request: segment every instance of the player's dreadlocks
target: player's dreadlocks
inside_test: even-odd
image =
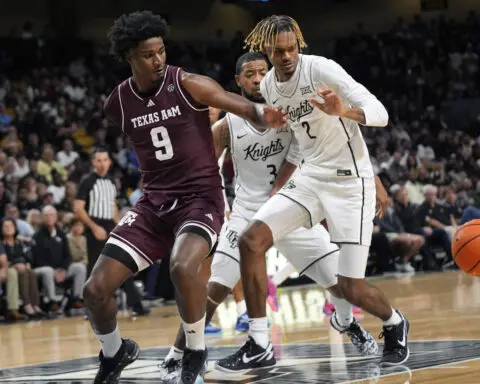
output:
[[[116,19],[113,25],[108,32],[108,36],[111,46],[110,52],[120,60],[124,60],[129,51],[137,46],[141,41],[160,36],[163,40],[167,35],[169,29],[166,21],[159,15],[154,14],[149,11],[138,11],[129,14],[123,15]]]
[[[250,51],[263,51],[266,45],[271,45],[274,47],[279,33],[284,32],[294,32],[296,36],[298,45],[300,51],[307,46],[297,22],[291,17],[284,15],[273,15],[260,21],[249,34],[245,40],[245,47],[250,47]]]

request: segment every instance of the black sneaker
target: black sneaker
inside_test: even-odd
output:
[[[170,380],[176,377],[179,377],[179,373],[181,369],[181,367],[182,359],[174,360],[176,359],[171,358],[167,360],[165,360],[159,365],[160,371],[160,379],[164,381],[166,380]]]
[[[256,368],[260,368],[274,366],[276,362],[274,355],[273,347],[271,343],[269,343],[266,349],[256,344],[253,338],[249,336],[245,344],[235,353],[223,359],[216,361],[215,368],[220,371],[235,373],[245,371]]]
[[[392,326],[384,326],[383,331],[379,336],[379,338],[385,338],[384,345],[382,360],[381,360],[384,365],[402,365],[409,357],[408,339],[409,329],[409,322],[400,311],[396,310],[396,311],[402,319],[400,324]]]
[[[207,349],[203,350],[192,350],[185,347],[182,361],[181,378],[180,383],[185,384],[194,384],[199,374],[203,374],[206,370],[206,365],[208,354]]]
[[[102,350],[99,355],[100,363],[100,367],[94,380],[94,384],[113,384],[118,383],[120,375],[123,369],[137,359],[139,354],[139,347],[134,341],[127,339],[122,339],[122,345],[114,357],[110,358],[104,357]]]
[[[374,355],[378,353],[378,345],[376,341],[370,333],[361,327],[358,321],[354,318],[349,327],[342,327],[338,322],[336,316],[336,312],[334,312],[331,317],[330,322],[331,326],[342,334],[346,333],[349,338],[360,354],[364,356],[369,356]]]

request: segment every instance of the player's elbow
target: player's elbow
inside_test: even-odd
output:
[[[376,99],[367,105],[363,107],[363,109],[365,116],[365,125],[373,127],[387,127],[389,120],[389,115],[386,109],[382,103]]]
[[[388,112],[384,106],[382,105],[384,104],[378,103],[380,104],[379,113],[379,127],[386,127],[388,124],[389,120],[389,116]]]

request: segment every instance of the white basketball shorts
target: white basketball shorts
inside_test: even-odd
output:
[[[310,229],[300,228],[274,244],[275,248],[291,263],[300,274],[305,274],[323,287],[327,288],[336,284],[337,280],[336,276],[338,264],[338,247],[330,242],[329,234],[322,225],[319,224]],[[239,261],[240,255],[238,244],[239,238],[256,213],[235,204],[229,220],[225,222],[221,232],[218,245],[212,263],[210,281],[218,283],[232,289],[241,278]]]
[[[267,224],[271,230],[275,245],[290,233],[300,227],[311,228],[324,219],[326,219],[330,236],[332,242],[340,245],[345,244],[358,245],[355,252],[359,255],[352,265],[352,252],[346,252],[342,262],[342,251],[340,251],[338,273],[346,277],[360,278],[364,276],[373,227],[373,221],[375,213],[375,183],[373,178],[360,178],[341,180],[320,180],[297,173],[279,192],[263,205],[253,218]]]

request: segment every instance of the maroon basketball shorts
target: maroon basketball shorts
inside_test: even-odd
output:
[[[221,189],[220,191],[209,191],[207,195],[184,198],[167,203],[160,207],[152,205],[148,199],[143,197],[125,214],[111,233],[103,250],[102,254],[116,259],[125,265],[134,272],[141,271],[168,254],[172,249],[176,238],[181,234],[187,232],[195,233],[203,237],[208,242],[211,252],[214,248],[224,220],[224,202]]]

